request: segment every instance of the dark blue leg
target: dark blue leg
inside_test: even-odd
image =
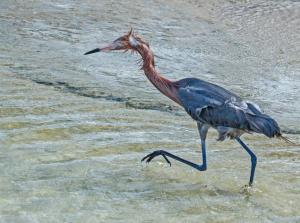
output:
[[[206,158],[206,145],[205,140],[201,140],[202,155],[202,159],[203,161],[201,166],[203,170],[206,170],[207,169]]]
[[[202,124],[203,123],[197,122],[198,131],[200,136],[201,141],[202,155],[202,169],[205,170],[207,169],[206,156],[206,142],[205,142],[207,134],[209,128],[210,127]]]
[[[251,157],[251,173],[249,182],[249,186],[252,186],[254,178],[256,165],[257,163],[257,158],[256,156],[244,142],[238,137],[236,139],[240,144],[247,152]]]
[[[151,162],[151,160],[157,156],[162,155],[165,159],[170,165],[171,167],[171,164],[166,157],[168,157],[172,158],[176,160],[192,167],[200,171],[202,171],[206,170],[206,163],[204,167],[204,165],[199,165],[189,161],[163,150],[157,150],[153,152],[144,157],[141,161],[143,162],[145,159],[147,163]]]
[[[168,157],[172,158],[176,160],[192,167],[200,171],[204,171],[207,169],[206,158],[206,149],[205,140],[208,128],[206,126],[202,126],[202,125],[198,123],[198,128],[201,140],[202,154],[202,158],[203,160],[202,165],[199,165],[184,159],[180,157],[174,155],[166,151],[162,150],[158,150],[151,153],[144,157],[141,161],[147,160],[146,161],[147,163],[151,162],[151,160],[157,156],[162,155],[164,158],[170,165],[171,167],[171,162],[166,158]]]

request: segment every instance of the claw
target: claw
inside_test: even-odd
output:
[[[152,155],[152,153],[149,154],[142,158],[141,162],[142,162],[146,159]],[[146,160],[146,162],[147,162],[147,161]]]
[[[152,159],[158,155],[154,152],[152,153],[151,153],[149,157],[146,161],[147,163],[151,162]]]
[[[169,159],[165,156],[166,155],[158,151],[155,151],[151,153],[142,158],[141,162],[145,161],[146,159],[146,163],[152,162],[150,161],[157,156],[162,155],[163,157],[170,166],[171,166],[171,161],[170,163]]]
[[[171,168],[171,163],[167,157],[163,154],[162,155],[166,161],[170,166]]]
[[[141,162],[145,161],[146,159],[146,163],[149,163],[153,158],[154,152],[151,153],[142,158]]]

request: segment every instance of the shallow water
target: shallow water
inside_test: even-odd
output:
[[[259,157],[254,188],[245,192],[241,189],[248,180],[250,169],[250,160],[246,153],[234,141],[215,142],[216,134],[212,129],[208,138],[208,171],[200,173],[174,161],[171,168],[158,158],[149,165],[142,165],[139,159],[153,150],[164,149],[188,159],[200,162],[201,156],[199,142],[195,124],[179,107],[163,96],[149,83],[136,63],[137,55],[114,53],[83,56],[84,52],[108,43],[128,31],[131,25],[148,41],[157,56],[156,64],[161,73],[172,80],[193,76],[219,84],[261,105],[262,109],[277,120],[288,137],[296,143],[300,143],[300,53],[300,3],[296,1],[190,1],[183,3],[179,1],[75,1],[62,0],[58,1],[0,1],[0,8],[0,173],[0,222],[243,222],[300,222],[300,147],[295,145],[288,145],[281,141],[257,135],[243,136]]]

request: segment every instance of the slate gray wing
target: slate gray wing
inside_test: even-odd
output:
[[[186,78],[188,79],[183,79],[178,82],[180,86],[178,91],[178,95],[181,102],[186,111],[190,114],[193,119],[206,123],[210,123],[215,119],[211,116],[212,120],[209,119],[207,111],[216,111],[217,114],[221,110],[226,110],[226,103],[230,101],[236,101],[236,103],[243,101],[239,97],[223,88],[219,86],[194,78]]]
[[[243,101],[240,97],[219,86],[194,78],[179,80],[178,96],[183,106],[193,119],[210,125],[216,127],[220,126],[234,128],[244,130],[253,131],[264,134],[270,137],[274,136],[280,132],[278,125],[275,120],[261,112],[258,106],[253,103]]]

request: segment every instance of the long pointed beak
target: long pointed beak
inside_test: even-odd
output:
[[[84,55],[92,54],[98,52],[107,52],[113,50],[115,50],[117,46],[115,42],[112,43],[105,47],[101,48],[97,48],[92,50],[85,53]]]
[[[102,51],[99,49],[101,48],[96,48],[96,49],[89,51],[83,54],[86,55],[94,53]]]

